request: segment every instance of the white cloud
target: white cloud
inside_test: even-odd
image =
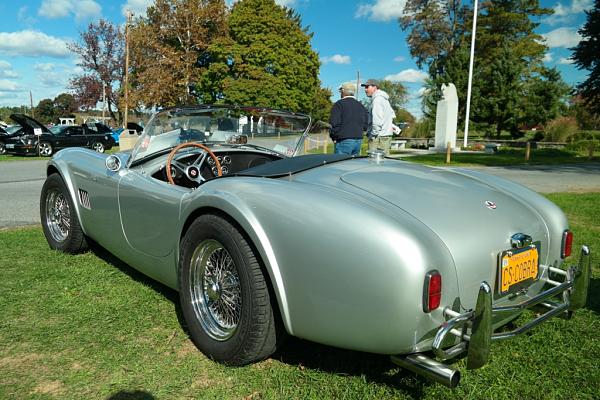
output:
[[[20,7],[17,13],[17,21],[26,25],[34,25],[37,21],[35,17],[31,15],[31,13],[28,8],[27,6],[24,6]]]
[[[421,82],[427,78],[428,74],[422,71],[417,70],[413,69],[406,69],[396,74],[387,76],[383,79],[395,82],[408,82],[410,83]]]
[[[55,64],[51,63],[38,63],[34,65],[34,69],[38,71],[51,71],[55,68]]]
[[[17,32],[0,32],[0,54],[4,54],[12,56],[24,56],[37,57],[41,56],[60,57],[66,57],[70,55],[66,42],[60,39],[50,36],[38,31],[25,30]]]
[[[19,77],[18,73],[12,70],[12,66],[9,62],[1,60],[0,61],[0,78],[17,78]]]
[[[396,62],[401,62],[405,60],[405,57],[401,56],[396,56],[398,57],[394,57],[393,61]]]
[[[281,6],[290,7],[294,5],[296,1],[294,0],[275,0],[276,3]]]
[[[543,22],[550,25],[554,25],[572,23],[576,19],[576,15],[581,13],[585,10],[590,9],[593,5],[593,0],[573,0],[571,5],[565,5],[558,3],[553,7],[554,14],[547,17],[543,19]]]
[[[574,63],[574,60],[570,58],[561,57],[558,61],[559,64],[570,64]]]
[[[44,0],[41,5],[38,11],[38,15],[52,19],[56,18],[60,18],[67,17],[73,8],[72,0]]]
[[[0,91],[13,92],[14,92],[22,90],[15,82],[8,80],[4,79],[0,79]]]
[[[38,75],[38,78],[42,86],[50,88],[55,87],[62,87],[66,86],[65,75],[54,72],[43,72]]]
[[[375,21],[389,21],[394,20],[402,16],[406,1],[407,0],[375,0],[375,3],[364,4],[360,4],[355,14],[356,18],[366,17],[370,20]]]
[[[418,90],[417,95],[417,97],[421,97],[426,94],[429,90],[427,88],[423,87],[422,87]]]
[[[38,15],[52,19],[63,18],[73,14],[78,21],[95,18],[101,16],[101,7],[95,0],[44,0],[41,5],[38,11]]]
[[[122,7],[121,9],[123,17],[127,15],[127,10],[129,10],[136,16],[145,16],[148,7],[154,4],[154,0],[128,0]]]
[[[542,60],[543,62],[548,63],[552,61],[553,59],[553,53],[549,52],[547,54],[546,52]]]
[[[546,45],[551,48],[561,47],[566,48],[574,47],[580,42],[582,38],[575,28],[562,27],[542,35],[545,39]]]
[[[92,19],[101,16],[102,12],[102,8],[99,4],[92,0],[80,0],[75,2],[75,7],[74,12],[76,20],[81,21],[81,20]]]
[[[580,13],[585,10],[590,9],[593,5],[593,0],[573,0],[571,6],[564,6],[560,3],[557,3],[554,8],[554,15],[561,17],[567,15]]]
[[[323,64],[331,63],[338,64],[350,64],[351,62],[351,57],[349,56],[342,55],[338,54],[335,54],[335,55],[327,57],[323,57],[320,59]]]

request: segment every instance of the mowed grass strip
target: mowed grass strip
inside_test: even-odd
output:
[[[483,152],[469,153],[456,152],[451,154],[451,160],[450,164],[446,164],[446,154],[442,153],[421,155],[405,155],[401,153],[396,153],[395,156],[413,162],[439,166],[449,165],[458,166],[480,165],[491,166],[528,165],[558,165],[572,163],[577,163],[600,162],[600,157],[596,156],[589,160],[588,153],[567,151],[560,149],[532,149],[528,161],[525,160],[525,149],[505,148],[501,148],[497,153],[487,154]]]
[[[463,359],[455,364],[462,372],[461,386],[451,390],[393,366],[387,357],[342,350],[290,338],[280,353],[265,361],[241,368],[225,367],[206,358],[190,341],[180,318],[177,293],[143,276],[99,249],[81,255],[73,256],[50,251],[39,227],[0,231],[0,398],[42,398],[77,399],[85,398],[172,399],[188,398],[215,399],[383,399],[438,398],[548,399],[597,398],[600,391],[600,341],[596,338],[600,327],[600,268],[595,257],[589,304],[569,321],[555,318],[518,339],[493,343],[491,363],[480,370],[466,371]],[[596,194],[553,194],[548,197],[565,209],[575,233],[575,250],[584,242],[600,251],[600,196]]]

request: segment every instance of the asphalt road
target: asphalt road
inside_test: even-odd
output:
[[[41,190],[45,177],[46,161],[27,160],[21,161],[0,162],[0,229],[13,227],[39,224],[39,199]],[[559,192],[600,192],[600,164],[596,163],[576,164],[552,166],[523,166],[501,167],[471,167],[471,169],[481,170],[492,175],[500,176],[522,184],[536,191],[544,193]]]
[[[27,160],[23,161],[12,161],[0,162],[0,229],[5,228],[36,224],[40,224],[39,209],[39,199],[42,186],[45,179],[45,168],[48,161],[36,160]]]

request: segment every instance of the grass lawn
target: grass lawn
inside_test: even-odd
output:
[[[240,368],[225,367],[209,360],[193,346],[182,326],[177,293],[146,278],[99,249],[75,257],[49,250],[40,227],[0,231],[0,399],[76,399],[93,398],[130,399],[177,399],[181,398],[236,399],[490,399],[597,399],[600,391],[600,268],[595,257],[589,304],[570,321],[554,318],[521,338],[492,344],[491,363],[480,370],[466,371],[463,359],[457,363],[463,375],[461,386],[451,390],[393,366],[387,357],[341,350],[291,338],[279,354],[263,362]],[[600,249],[600,197],[596,194],[555,194],[547,196],[560,205],[569,216],[575,235],[575,249],[585,242],[594,250]]]
[[[525,161],[525,149],[500,149],[496,154],[485,154],[484,152],[472,153],[453,153],[451,156],[451,164],[446,164],[446,153],[411,156],[403,157],[402,153],[396,153],[402,158],[408,161],[418,162],[429,165],[441,165],[464,166],[474,165],[497,166],[520,165],[541,165],[578,163],[587,162],[600,162],[600,157],[597,155],[590,160],[586,154],[566,151],[557,149],[532,149],[530,155],[529,161]]]

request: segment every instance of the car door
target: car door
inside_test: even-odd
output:
[[[189,190],[157,180],[148,176],[141,169],[132,169],[124,173],[119,182],[118,194],[122,228],[128,242],[135,249],[149,255],[157,257],[163,257],[171,253],[179,241],[179,234],[177,230],[179,225],[181,199]]]
[[[70,126],[69,129],[70,134],[69,137],[69,147],[87,147],[87,139],[84,128],[81,126]]]

